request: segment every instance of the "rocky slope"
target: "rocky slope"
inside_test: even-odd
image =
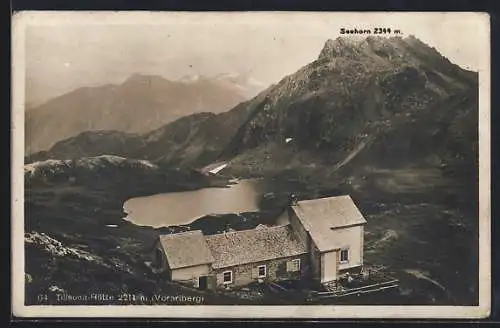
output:
[[[319,161],[337,168],[344,166],[359,154],[380,153],[371,146],[378,143],[382,147],[395,150],[391,158],[406,160],[417,158],[424,161],[422,145],[427,145],[428,154],[441,156],[450,143],[455,144],[454,151],[471,153],[475,151],[477,120],[477,74],[463,70],[414,37],[400,38],[369,38],[359,40],[339,39],[327,41],[317,60],[284,79],[268,90],[264,101],[260,101],[250,119],[241,127],[224,155],[225,159],[237,156],[235,163],[252,166],[251,156],[266,160],[271,166],[280,167],[284,164],[293,165],[305,165],[304,161],[318,164]],[[385,155],[378,158],[386,163],[389,158]],[[262,166],[263,161],[257,159],[254,164]],[[447,158],[456,154],[446,154]]]
[[[97,156],[101,155],[122,156],[128,153],[130,149],[135,149],[143,145],[143,141],[140,135],[133,134],[117,131],[85,131],[74,137],[63,140],[57,143],[47,151],[40,151],[25,157],[25,163],[29,163],[51,159],[59,159],[63,160]]]
[[[107,170],[111,171],[121,169],[136,169],[142,171],[151,171],[158,170],[159,167],[145,160],[132,160],[117,156],[107,155],[103,155],[95,157],[85,157],[72,160],[52,160],[38,161],[24,165],[24,173],[25,181],[32,181],[38,179],[43,179],[56,180],[62,177],[72,180],[78,175],[78,172],[101,173],[100,170]]]
[[[56,142],[76,135],[83,131],[96,130],[114,130],[132,133],[143,133],[157,128],[180,117],[193,113],[206,111],[217,112],[223,112],[233,107],[246,99],[249,92],[245,87],[245,81],[233,81],[226,77],[211,78],[203,77],[187,81],[170,81],[159,76],[135,74],[120,85],[110,85],[81,88],[53,99],[42,105],[26,111],[25,127],[26,131],[26,154],[48,149]]]

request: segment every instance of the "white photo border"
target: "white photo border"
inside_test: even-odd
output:
[[[188,13],[174,12],[79,12],[64,11],[51,12],[24,11],[15,13],[12,19],[12,120],[11,124],[12,142],[12,233],[12,314],[17,317],[44,318],[239,318],[269,319],[274,318],[308,318],[395,319],[424,318],[428,319],[475,318],[484,318],[489,316],[491,308],[491,250],[490,139],[490,21],[488,13],[474,13],[470,12],[454,13],[425,12],[421,13],[372,12],[368,13],[341,12],[337,13],[315,12],[302,13],[292,12],[225,13],[221,12]],[[368,16],[375,16],[384,19],[392,15],[402,16],[407,15],[442,15],[442,19],[469,19],[476,20],[479,28],[477,37],[484,40],[484,47],[476,51],[481,58],[479,70],[479,245],[479,306],[348,306],[334,305],[280,306],[226,306],[204,305],[172,306],[162,305],[148,306],[138,305],[116,306],[107,305],[91,306],[25,305],[24,250],[24,148],[25,48],[25,29],[28,25],[45,24],[58,24],[71,22],[101,24],[138,24],[142,23],[155,24],[163,18],[184,20],[193,18],[197,15],[250,15],[257,21],[273,15],[310,15],[317,19],[334,16],[352,18],[353,22],[359,22]]]

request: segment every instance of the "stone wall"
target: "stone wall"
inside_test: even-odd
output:
[[[229,286],[243,286],[251,283],[256,282],[260,279],[264,281],[274,281],[299,279],[307,274],[309,266],[307,253],[299,256],[265,261],[261,262],[246,264],[232,267],[213,270],[212,274],[216,274],[217,287],[224,287],[225,285],[223,281],[223,273],[227,271],[232,271],[232,283],[226,285]],[[287,262],[295,259],[300,259],[300,272],[287,272]],[[266,277],[262,278],[258,278],[258,267],[261,265],[266,265]]]

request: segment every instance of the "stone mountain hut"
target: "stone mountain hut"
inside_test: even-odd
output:
[[[360,272],[363,265],[363,234],[366,221],[349,195],[300,201],[293,200],[276,222],[287,222],[282,225],[249,230],[229,232],[212,235],[204,235],[200,230],[159,236],[155,246],[154,266],[166,274],[168,279],[190,284],[201,289],[211,289],[220,287],[241,286],[254,282],[306,279],[311,279],[323,283],[338,280],[345,272]]]

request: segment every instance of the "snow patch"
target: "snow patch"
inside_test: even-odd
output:
[[[104,167],[107,165],[119,165],[125,163],[139,165],[146,168],[154,169],[158,166],[146,160],[142,160],[128,159],[123,157],[112,155],[100,155],[100,156],[80,158],[74,161],[70,160],[58,160],[50,159],[43,161],[39,161],[27,164],[24,165],[24,171],[25,175],[29,175],[31,177],[35,176],[40,170],[47,170],[51,173],[56,173],[62,169],[71,167],[73,162],[75,167],[76,168],[85,168],[91,170]]]
[[[42,161],[38,161],[24,165],[24,172],[25,174],[29,174],[31,176],[35,175],[39,170],[44,169],[49,169],[56,170],[64,166],[68,166],[70,161],[68,160],[61,160],[47,159],[49,160]]]
[[[89,159],[98,160],[104,160],[110,163],[115,164],[119,164],[126,160],[126,158],[114,155],[99,155],[101,156],[92,157]]]
[[[146,160],[139,160],[139,163],[147,167],[151,168],[155,168],[158,166]]]
[[[51,292],[64,293],[65,291],[65,290],[57,286],[53,285],[51,286],[47,289]]]
[[[209,173],[216,174],[228,166],[228,164],[226,163],[223,164],[214,168],[208,171],[211,172]]]
[[[194,83],[200,80],[203,77],[199,74],[195,74],[191,75],[186,75],[179,79],[181,80],[178,81],[185,83]]]

